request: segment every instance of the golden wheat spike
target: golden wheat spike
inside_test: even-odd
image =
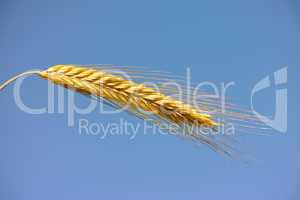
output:
[[[0,91],[17,79],[23,76],[32,75],[37,75],[49,81],[75,91],[104,99],[110,102],[114,105],[120,106],[124,106],[136,116],[156,125],[163,129],[180,136],[186,137],[194,141],[204,143],[214,150],[233,157],[239,156],[240,152],[238,152],[219,138],[214,135],[207,135],[207,129],[202,129],[199,131],[198,127],[206,127],[210,130],[217,131],[219,127],[222,128],[221,124],[217,123],[212,116],[206,113],[208,108],[217,108],[217,112],[213,116],[223,119],[235,120],[238,122],[233,124],[243,131],[242,127],[251,131],[263,130],[265,127],[250,114],[246,113],[233,105],[233,109],[237,108],[237,111],[233,110],[227,113],[220,113],[217,102],[201,98],[196,98],[197,108],[189,103],[178,100],[172,96],[173,90],[166,88],[158,87],[157,90],[153,88],[130,80],[121,75],[123,73],[114,73],[112,69],[109,73],[110,66],[106,66],[97,68],[90,68],[86,66],[70,65],[55,65],[44,71],[30,71],[17,75],[0,85]],[[184,96],[190,93],[190,91],[183,91]],[[222,125],[227,123],[221,121]],[[134,72],[130,74],[137,75]],[[201,104],[200,109],[197,107]],[[152,114],[148,115],[143,112]],[[137,74],[143,76],[144,74]],[[170,129],[168,125],[172,126]]]
[[[12,78],[0,86],[0,90],[1,90],[19,77],[27,75],[38,75],[54,83],[79,92],[103,98],[118,105],[124,106],[129,105],[129,107],[138,110],[149,112],[159,117],[175,123],[179,125],[186,123],[193,125],[208,127],[213,128],[217,127],[219,125],[212,118],[212,116],[203,113],[192,106],[183,102],[179,101],[142,84],[136,83],[121,76],[111,74],[103,70],[77,66],[78,65],[55,65],[44,71],[32,71],[23,73]]]
[[[88,94],[100,97],[119,105],[130,105],[131,107],[155,114],[162,118],[178,124],[185,123],[201,125],[202,126],[214,128],[219,125],[210,117],[212,116],[200,112],[192,106],[167,96],[153,89],[126,79],[120,76],[115,75],[96,69],[74,66],[76,65],[58,65],[51,67],[47,70],[39,73],[40,76],[55,83],[82,93]]]

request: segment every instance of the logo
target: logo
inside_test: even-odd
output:
[[[288,69],[289,68],[285,67],[273,73],[275,89],[275,97],[276,97],[274,117],[272,118],[265,116],[257,112],[254,108],[253,100],[256,93],[261,92],[266,89],[271,87],[272,85],[271,76],[267,76],[259,81],[254,87],[252,90],[251,95],[251,108],[253,112],[262,122],[276,130],[280,132],[285,133],[287,132],[287,94],[288,96],[287,88],[285,87],[288,81]]]

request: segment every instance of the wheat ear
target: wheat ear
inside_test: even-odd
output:
[[[186,123],[193,125],[198,125],[213,128],[219,125],[212,119],[210,115],[202,113],[190,105],[174,99],[159,92],[153,89],[126,79],[124,77],[111,74],[107,72],[97,69],[82,67],[74,65],[55,65],[44,71],[31,71],[20,74],[7,81],[2,85],[0,86],[0,90],[7,86],[10,83],[22,76],[31,75],[38,75],[54,83],[79,92],[103,98],[109,101],[122,106],[130,104],[130,107],[134,109],[140,109],[154,114],[161,118],[162,118],[180,125]]]

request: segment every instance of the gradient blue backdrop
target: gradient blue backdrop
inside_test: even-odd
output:
[[[239,145],[256,157],[258,161],[248,165],[221,156],[205,148],[196,148],[190,143],[171,136],[141,135],[131,142],[125,137],[115,136],[102,141],[93,136],[85,137],[79,135],[77,127],[67,128],[67,114],[54,114],[30,115],[23,112],[17,107],[13,99],[12,86],[0,93],[1,110],[0,157],[0,199],[37,199],[184,199],[266,199],[279,200],[300,199],[299,120],[296,116],[299,112],[299,80],[300,24],[300,2],[295,0],[209,1],[157,1],[99,1],[55,0],[49,1],[27,0],[0,0],[0,80],[3,81],[14,74],[34,68],[45,68],[56,63],[105,63],[149,66],[156,70],[167,70],[175,74],[184,75],[187,65],[192,69],[193,81],[237,82],[230,95],[239,103],[248,105],[251,88],[262,78],[285,66],[289,66],[289,129],[287,134],[274,133],[273,137],[252,136],[240,138]],[[22,95],[27,104],[37,107],[47,104],[46,90],[47,82],[36,78],[26,80],[22,88]],[[108,123],[115,122],[122,117],[136,124],[140,121],[125,113],[117,115],[102,115],[95,112],[87,116],[76,115],[76,119],[84,117],[94,122]],[[267,94],[259,99],[258,103],[262,110],[272,113],[274,92],[272,88]],[[78,104],[83,106],[88,103],[88,99],[77,94]]]

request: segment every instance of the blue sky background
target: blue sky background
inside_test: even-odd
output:
[[[236,85],[230,92],[231,98],[242,105],[249,105],[251,88],[262,78],[285,66],[289,67],[288,134],[273,132],[271,137],[249,136],[240,138],[238,146],[255,156],[258,161],[248,165],[219,155],[204,147],[197,148],[189,142],[171,136],[153,135],[139,136],[131,142],[127,137],[116,136],[100,141],[94,136],[79,136],[77,127],[67,128],[67,114],[57,114],[29,115],[21,111],[15,104],[11,87],[0,93],[1,111],[0,158],[0,199],[97,199],[101,198],[118,199],[222,199],[266,199],[279,200],[300,198],[300,174],[299,145],[300,137],[298,125],[299,120],[296,116],[299,112],[299,88],[300,16],[300,4],[297,0],[207,1],[157,1],[96,1],[58,0],[46,1],[30,0],[26,1],[2,0],[0,6],[0,78],[1,82],[14,74],[34,68],[43,68],[60,63],[76,63],[80,64],[105,63],[148,66],[155,70],[164,70],[183,76],[187,66],[191,68],[193,82],[210,80],[217,83],[235,81]],[[34,77],[26,80],[22,88],[22,95],[26,103],[35,107],[47,105],[46,81]],[[104,115],[94,112],[86,116],[77,115],[75,119],[86,118],[93,122],[103,123],[116,122],[122,117],[134,123],[141,122],[132,116],[125,113],[114,115]],[[262,111],[272,113],[274,106],[274,88],[271,88],[256,101]],[[89,102],[87,98],[77,95],[78,105],[84,106]]]

